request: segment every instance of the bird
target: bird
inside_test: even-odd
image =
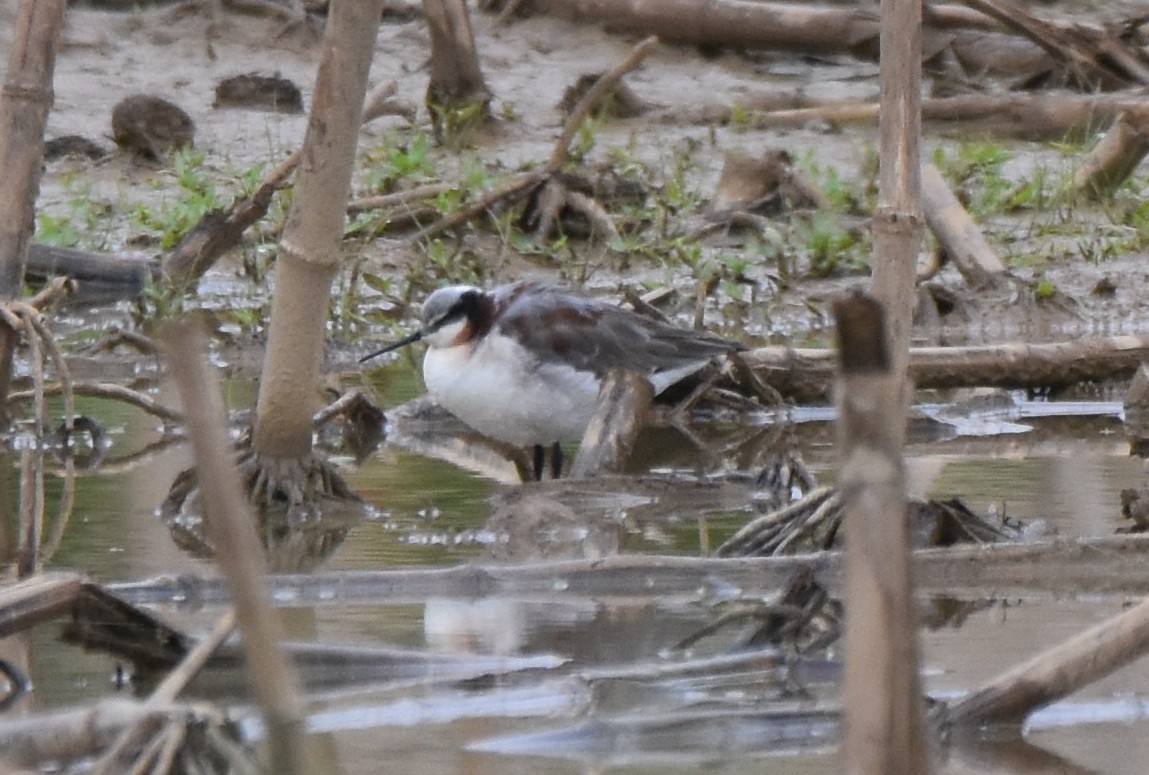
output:
[[[361,358],[361,363],[421,340],[429,345],[423,361],[424,382],[431,397],[463,422],[485,436],[518,447],[534,447],[534,477],[541,480],[547,447],[552,448],[552,474],[557,477],[562,469],[562,442],[581,439],[595,411],[600,385],[609,370],[620,367],[650,379],[655,396],[719,357],[745,348],[714,334],[682,328],[598,299],[579,296],[559,286],[529,279],[485,290],[471,285],[451,285],[434,290],[423,303],[420,327],[411,334]]]

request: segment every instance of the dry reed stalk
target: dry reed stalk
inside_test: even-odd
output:
[[[345,0],[331,3],[323,51],[291,207],[280,242],[267,348],[257,405],[252,447],[261,457],[300,458],[311,452],[311,416],[318,407],[317,387],[324,345],[331,285],[341,263],[340,251],[357,141],[362,118],[368,76],[381,15],[381,0]]]
[[[13,30],[6,77],[0,96],[0,168],[4,174],[4,185],[0,187],[0,301],[16,299],[21,295],[27,250],[33,232],[35,205],[42,173],[43,136],[53,97],[52,86],[57,44],[66,5],[65,0],[22,0]],[[19,333],[0,324],[0,426],[8,423],[6,397],[10,387],[13,357]]]
[[[271,753],[270,772],[298,775],[312,771],[310,746],[304,726],[306,720],[299,679],[278,645],[283,632],[264,583],[267,570],[265,554],[255,530],[255,520],[244,494],[226,426],[226,414],[218,384],[205,356],[207,339],[201,328],[186,324],[172,324],[162,335],[171,374],[179,389],[194,453],[207,532],[216,550],[217,560],[232,590],[252,685],[266,721]]]

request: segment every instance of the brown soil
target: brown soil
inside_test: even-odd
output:
[[[279,21],[226,12],[217,24],[190,4],[129,13],[70,8],[55,79],[55,106],[49,118],[48,138],[78,134],[112,149],[110,119],[113,106],[127,96],[143,92],[172,100],[191,115],[208,174],[218,175],[223,192],[234,188],[235,175],[255,164],[279,162],[302,139],[306,115],[213,106],[217,82],[250,71],[285,77],[301,87],[307,108],[319,50],[312,27],[287,28]],[[1025,338],[1043,339],[1138,330],[1139,288],[1149,277],[1142,254],[1089,259],[1116,230],[1097,212],[1025,212],[993,224],[991,244],[1007,259],[1036,254],[1037,262],[1015,260],[1011,267],[1022,281],[994,294],[973,295],[950,267],[936,279],[960,301],[944,333],[923,331],[923,337],[941,341]],[[441,148],[432,151],[440,179],[453,180],[463,160],[476,159],[509,171],[546,161],[563,120],[559,105],[566,90],[585,74],[607,70],[625,56],[634,40],[545,17],[519,19],[500,27],[492,14],[475,12],[476,37],[498,124],[460,154]],[[626,81],[638,99],[665,117],[666,109],[735,104],[751,95],[799,87],[812,96],[876,99],[877,66],[843,56],[811,58],[764,52],[700,52],[689,47],[662,45]],[[706,198],[712,194],[727,150],[759,154],[776,148],[834,170],[852,186],[861,186],[868,173],[864,161],[875,146],[875,131],[869,126],[753,131],[726,126],[708,127],[640,117],[604,123],[587,163],[602,162],[619,147],[668,177],[676,153],[688,154],[693,162],[687,180]],[[49,162],[38,206],[41,212],[66,217],[78,196],[94,204],[103,216],[87,226],[84,243],[118,253],[138,247],[138,231],[127,215],[135,206],[152,207],[174,196],[175,180],[156,166],[120,152],[99,161],[73,157]],[[824,328],[827,298],[842,288],[865,282],[859,274],[829,279],[790,278],[783,291],[770,281],[777,268],[759,264],[745,270],[745,279],[760,284],[754,300],[770,302],[747,314],[748,286],[720,288],[711,309],[749,316],[745,329],[765,340]],[[639,280],[677,284],[693,296],[691,272],[681,266],[619,266],[602,247],[575,243],[573,263],[519,255],[485,235],[475,243],[492,281],[542,274],[610,289]],[[396,4],[381,27],[371,82],[398,81],[397,99],[419,108],[415,124],[425,132],[430,123],[421,103],[427,82],[428,36],[415,4]],[[380,239],[353,248],[369,257],[368,271],[386,276],[403,272],[412,255],[396,241]],[[1023,176],[1037,164],[1060,169],[1073,163],[1044,145],[1007,143],[1014,156],[1003,174]],[[406,118],[388,115],[362,130],[361,151],[413,130]],[[236,293],[234,263],[223,262],[202,291]],[[0,53],[6,53],[16,2],[0,4]],[[742,241],[710,241],[702,255],[738,252]],[[1044,278],[1057,293],[1040,302],[1025,283]],[[953,140],[928,137],[924,148],[954,147]],[[1042,236],[1063,223],[1069,236]],[[1094,291],[1105,277],[1113,282],[1105,293]]]

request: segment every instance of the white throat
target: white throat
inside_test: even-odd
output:
[[[454,345],[468,324],[468,320],[465,317],[442,326],[433,332],[424,336],[423,339],[431,348],[441,348],[450,347]]]

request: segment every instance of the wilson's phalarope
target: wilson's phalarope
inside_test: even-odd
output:
[[[422,364],[426,386],[432,397],[462,421],[488,437],[514,445],[535,447],[536,476],[541,475],[544,445],[554,444],[556,457],[552,461],[556,474],[561,467],[561,442],[581,439],[596,407],[601,380],[610,368],[624,368],[649,378],[656,395],[697,370],[718,355],[741,349],[740,345],[707,333],[679,328],[602,301],[576,296],[557,287],[530,281],[500,286],[486,292],[473,286],[449,286],[434,291],[424,302],[421,328],[406,337],[362,358],[361,362],[423,339],[430,345]]]

